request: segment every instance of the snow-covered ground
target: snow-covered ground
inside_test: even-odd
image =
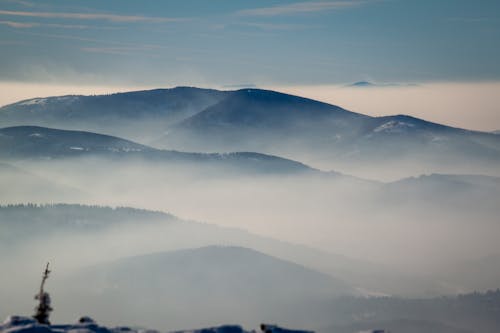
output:
[[[111,328],[98,325],[95,321],[88,317],[81,317],[76,324],[48,325],[43,325],[36,322],[36,320],[30,317],[18,316],[9,316],[0,326],[0,333],[158,333],[158,331],[154,330],[125,327],[113,327]],[[217,327],[177,331],[172,333],[252,333],[256,331],[245,331],[242,327],[235,325],[225,325]],[[261,324],[260,329],[265,333],[311,333],[313,332],[286,329],[273,325]]]

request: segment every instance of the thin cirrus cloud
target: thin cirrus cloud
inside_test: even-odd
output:
[[[3,25],[5,25],[14,28],[31,28],[39,25],[35,23],[16,22],[12,21],[8,21],[0,20],[0,24]]]
[[[29,1],[21,0],[3,0],[6,2],[14,3],[20,5],[28,7],[34,7],[35,5],[35,4]]]
[[[0,20],[0,25],[5,25],[14,28],[25,29],[41,27],[57,28],[70,29],[87,29],[91,28],[106,29],[119,29],[116,27],[105,27],[101,26],[97,27],[86,25],[59,24],[51,23],[24,22],[8,21]]]
[[[154,47],[148,46],[137,46],[135,47],[85,47],[81,49],[82,51],[92,53],[114,54],[115,55],[131,55],[144,54],[150,56],[154,56],[156,55],[149,52],[154,50]]]
[[[83,37],[71,35],[59,34],[52,34],[32,32],[23,32],[23,34],[34,36],[49,38],[58,39],[62,39],[79,41],[86,42],[106,44],[110,44],[124,46],[136,46],[136,44],[132,43],[123,42],[108,40],[104,40],[92,38]],[[154,44],[153,46],[149,46],[151,47],[155,47]]]
[[[241,10],[236,13],[237,15],[248,16],[267,16],[290,15],[304,13],[308,13],[335,10],[356,7],[366,3],[368,1],[358,0],[342,0],[340,1],[335,1],[301,2],[285,5],[281,5],[275,6]]]
[[[467,23],[478,23],[487,22],[488,20],[488,18],[482,17],[451,17],[446,20],[450,22]]]
[[[308,26],[306,25],[294,24],[285,24],[273,23],[253,22],[241,22],[243,23],[239,23],[239,25],[244,26],[256,28],[263,30],[296,30],[308,28]]]
[[[174,22],[183,21],[186,19],[180,18],[154,17],[135,15],[121,15],[115,14],[93,13],[76,13],[54,12],[44,12],[22,11],[18,11],[0,10],[0,15],[23,17],[49,18],[66,19],[91,20],[103,20],[113,22],[118,22],[138,23],[140,22],[153,23]]]

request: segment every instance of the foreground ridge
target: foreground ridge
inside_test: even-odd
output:
[[[18,316],[14,315],[8,317],[0,326],[0,332],[11,333],[60,333],[73,332],[77,331],[81,333],[119,333],[123,332],[134,333],[159,333],[159,331],[140,328],[136,329],[122,326],[110,328],[98,325],[92,318],[85,316],[80,318],[76,324],[70,324],[48,325],[39,323],[34,319],[30,317]],[[244,330],[240,325],[224,325],[215,327],[190,330],[184,330],[172,332],[173,333],[255,333],[254,329],[251,331]],[[263,333],[315,333],[311,331],[295,330],[282,328],[276,325],[262,324],[259,326]]]

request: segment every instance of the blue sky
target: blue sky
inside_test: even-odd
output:
[[[152,0],[130,1],[75,0],[69,1],[0,0],[0,81],[45,82],[83,84],[120,84],[169,86],[179,84],[205,85],[272,84],[295,85],[348,83],[363,80],[382,82],[420,83],[427,82],[497,81],[500,77],[500,1],[473,0],[357,0],[347,1],[198,0],[164,1]]]

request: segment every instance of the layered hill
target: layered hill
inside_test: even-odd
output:
[[[212,150],[253,150],[278,154],[316,163],[323,161],[370,162],[392,161],[411,158],[437,162],[473,159],[487,162],[497,162],[500,158],[500,139],[493,134],[465,130],[425,121],[417,118],[403,115],[380,117],[371,117],[350,112],[338,107],[299,97],[265,90],[247,89],[235,92],[218,103],[176,125],[161,141],[164,146],[181,147],[199,151]]]
[[[498,175],[494,166],[500,159],[500,135],[455,128],[404,115],[372,117],[348,111],[340,107],[300,97],[267,90],[255,89],[244,89],[233,91],[222,91],[183,87],[169,89],[163,89],[98,96],[69,96],[33,99],[19,102],[0,108],[0,122],[1,126],[32,125],[89,131],[110,134],[152,145],[158,148],[206,152],[237,151],[253,151],[284,156],[326,169],[359,170],[360,175],[375,177],[386,168],[397,166],[399,170],[408,169],[402,176],[425,172],[484,173]],[[362,166],[369,164],[372,170]]]
[[[79,200],[84,195],[81,191],[75,188],[27,171],[21,168],[13,166],[9,164],[0,162],[0,188],[3,188],[0,192],[0,200],[3,204],[12,203],[17,203],[26,200],[26,193],[43,195],[57,201],[70,197],[74,200]]]
[[[32,253],[28,262],[58,255],[60,265],[65,266],[62,254],[57,254],[57,248],[62,244],[72,244],[71,250],[66,251],[68,255],[77,266],[145,253],[207,246],[222,244],[250,248],[286,261],[292,261],[305,267],[345,280],[349,280],[351,285],[364,290],[373,287],[385,292],[390,292],[382,286],[362,285],[370,281],[366,276],[383,276],[385,280],[395,276],[406,285],[418,284],[418,278],[412,279],[399,273],[391,272],[378,265],[307,247],[256,235],[240,229],[224,227],[205,223],[183,220],[168,213],[125,207],[110,208],[112,207],[69,204],[35,205],[12,204],[0,207],[0,251],[5,254],[0,256],[0,261],[8,261],[10,257],[4,253],[15,252],[18,256],[28,249],[36,248],[36,255]],[[93,242],[92,251],[84,246],[89,242]],[[93,252],[105,252],[97,258],[93,257]],[[130,237],[135,238],[136,242],[129,242]],[[112,245],[113,251],[104,251]]]
[[[78,157],[96,157],[108,159],[133,159],[166,164],[185,163],[192,165],[225,167],[237,170],[246,171],[279,173],[296,172],[310,172],[314,170],[303,164],[274,156],[256,153],[244,152],[221,154],[186,153],[182,152],[157,149],[116,137],[89,132],[61,130],[34,126],[18,126],[0,129],[0,159],[9,160],[51,160]]]
[[[223,99],[228,93],[216,90],[185,87],[179,87],[170,89],[160,89],[91,96],[73,95],[54,97],[29,99],[5,106],[0,109],[0,124],[4,127],[9,126],[34,125],[70,129],[91,131],[145,140],[154,138],[149,131],[137,131],[141,127],[147,127],[158,133],[162,133],[169,125],[193,115]]]
[[[181,328],[190,322],[195,326],[208,326],[220,322],[237,322],[248,325],[259,320],[281,322],[289,326],[293,324],[304,326],[312,321],[308,306],[343,295],[352,295],[357,293],[343,282],[329,276],[293,263],[281,260],[247,248],[210,246],[201,248],[145,255],[107,263],[79,271],[78,274],[61,283],[71,286],[58,297],[79,299],[74,306],[100,320],[99,315],[106,309],[108,320],[116,321],[124,317],[135,318],[134,322],[142,324],[150,323],[152,327],[168,327]],[[296,316],[302,314],[305,322],[301,322]],[[149,311],[140,311],[146,307]]]

